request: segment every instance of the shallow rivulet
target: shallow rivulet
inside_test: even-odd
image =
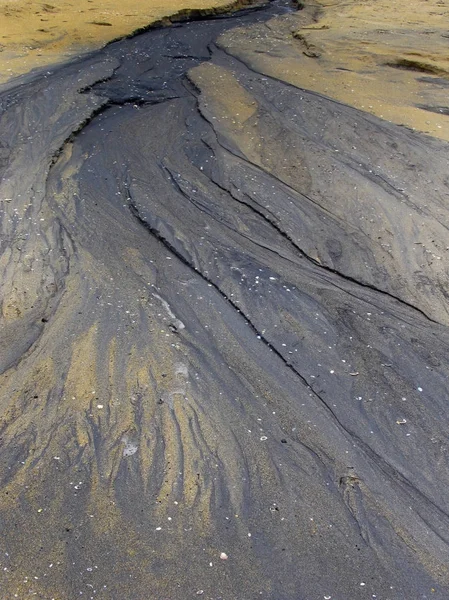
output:
[[[239,57],[237,40],[255,41],[263,27],[274,40],[285,27],[287,5],[275,1],[267,9],[230,18],[195,22],[149,32],[114,44],[77,62],[3,86],[0,119],[2,328],[0,352],[0,449],[1,587],[4,597],[186,600],[197,595],[214,600],[417,599],[446,599],[449,593],[448,546],[449,539],[447,446],[448,386],[448,144],[401,128],[258,72],[248,47]]]

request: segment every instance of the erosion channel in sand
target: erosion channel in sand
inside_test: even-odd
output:
[[[448,102],[449,70],[449,0],[411,0],[407,2],[384,0],[353,1],[333,0],[310,0],[296,4],[305,8],[312,19],[303,20],[294,15],[279,28],[277,37],[268,36],[264,27],[250,38],[237,39],[235,51],[243,58],[246,52],[253,52],[252,60],[260,70],[298,86],[313,90],[398,124],[449,140],[449,109]],[[166,24],[199,15],[217,14],[260,2],[249,0],[171,0],[167,2],[143,2],[135,0],[120,3],[115,0],[45,3],[32,0],[0,0],[0,83],[36,67],[55,63],[101,46],[113,39],[124,36],[149,25]]]
[[[287,0],[276,0],[261,10],[154,30],[114,43],[70,63],[25,75],[2,85],[0,93],[0,274],[1,286],[0,339],[0,589],[6,598],[130,600],[205,598],[209,600],[310,600],[423,599],[447,600],[449,593],[448,359],[449,147],[447,141],[424,135],[295,85],[281,69],[282,60],[313,60],[293,34],[317,23],[316,6],[297,11]]]
[[[237,9],[249,4],[257,4],[257,0],[128,0],[124,1],[110,0],[78,0],[74,1],[60,0],[45,2],[38,0],[0,0],[0,83],[33,68],[58,62],[100,47],[114,39],[132,34],[135,31],[148,26],[169,25],[173,21],[185,20],[192,16],[218,14]]]

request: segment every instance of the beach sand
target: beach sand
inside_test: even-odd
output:
[[[261,10],[153,30],[116,42],[58,68],[50,67],[0,84],[0,524],[0,598],[125,600],[248,599],[449,599],[449,454],[447,445],[449,325],[448,287],[449,219],[448,142],[409,129],[421,127],[444,138],[447,82],[443,22],[445,4],[415,2],[424,11],[413,18],[377,1],[308,6],[297,12],[288,0],[274,0]],[[67,59],[160,17],[146,13],[129,20],[113,5],[89,3],[98,10],[72,15],[62,6],[14,4],[26,12],[8,15],[10,42],[0,54],[11,74]]]
[[[267,44],[267,34],[261,30],[250,39],[244,39],[234,32],[223,42],[233,51],[237,50],[242,58],[253,62],[268,75],[281,79],[299,87],[314,91],[392,122],[447,140],[449,139],[449,112],[448,97],[449,75],[449,0],[411,0],[407,2],[391,2],[387,0],[344,2],[340,0],[322,0],[317,6],[313,23],[300,27],[296,26],[300,13],[293,16],[284,28],[284,37]],[[291,44],[290,34],[297,43]]]
[[[34,0],[0,0],[0,84],[13,77],[27,72],[34,68],[56,63],[102,46],[114,39],[124,37],[141,28],[185,10],[216,11],[227,10],[234,5],[241,6],[249,2],[235,2],[228,0],[152,0],[145,2],[138,0],[128,0],[121,2],[114,0],[80,0],[76,2],[60,0],[48,3]]]
[[[302,28],[295,25],[295,16],[284,33],[285,38],[276,42],[285,50],[277,55],[264,45],[263,35],[260,42],[258,65],[265,71],[297,86],[312,90],[390,121],[447,140],[449,136],[449,109],[447,100],[449,81],[449,0],[411,0],[407,2],[376,0],[345,2],[341,0],[320,0],[316,5],[315,22]],[[225,10],[236,3],[229,0],[179,0],[142,2],[133,0],[123,3],[116,0],[81,0],[76,3],[63,0],[52,4],[31,0],[0,0],[0,83],[34,68],[56,63],[102,46],[113,39],[128,35],[134,31],[183,10]],[[241,48],[245,43],[240,38],[237,42]],[[297,42],[291,45],[292,34]],[[254,51],[254,39],[250,46]]]

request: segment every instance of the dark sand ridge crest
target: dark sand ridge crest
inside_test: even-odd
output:
[[[449,593],[448,543],[448,332],[447,287],[448,213],[447,143],[415,133],[258,72],[259,36],[270,53],[287,54],[294,41],[288,3],[276,2],[268,10],[227,20],[190,23],[124,40],[41,77],[27,77],[1,94],[0,139],[1,157],[0,516],[2,525],[0,586],[7,597],[71,600],[75,597],[121,600],[206,598],[292,600],[403,598],[447,600]],[[305,10],[294,15],[296,25],[307,25],[312,15]]]

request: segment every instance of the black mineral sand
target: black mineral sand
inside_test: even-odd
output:
[[[246,27],[246,44],[262,33],[273,41],[284,35],[290,5],[274,1],[266,9],[149,31],[64,66],[30,74],[0,88],[1,253],[0,424],[0,582],[2,599],[184,600],[198,596],[211,600],[445,600],[449,597],[448,312],[448,145],[376,118],[258,72],[246,48],[244,61],[232,42],[235,28]]]

